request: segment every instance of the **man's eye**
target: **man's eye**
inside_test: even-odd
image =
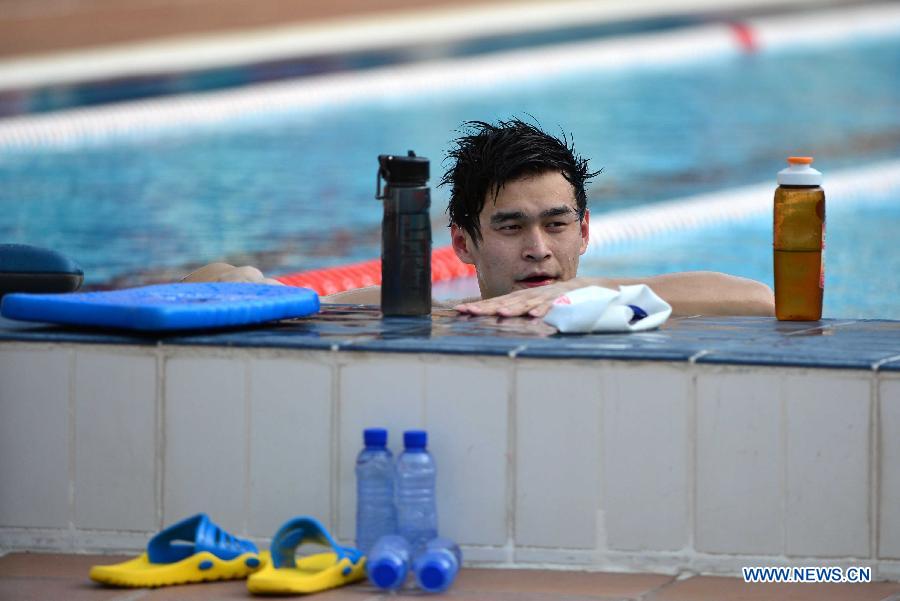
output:
[[[547,224],[547,227],[551,229],[560,229],[565,227],[569,224],[565,222],[552,222]]]
[[[499,227],[500,232],[501,231],[512,231],[516,230],[520,228],[520,226],[516,224],[512,224],[510,225],[506,225]]]

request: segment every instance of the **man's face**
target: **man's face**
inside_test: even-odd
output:
[[[493,191],[488,192],[484,207],[479,217],[483,239],[476,245],[468,233],[455,226],[451,227],[452,244],[457,255],[463,262],[476,265],[482,299],[504,295],[517,290],[546,285],[575,278],[580,255],[586,251],[589,238],[588,213],[579,221],[573,186],[558,172],[547,172],[542,174],[523,177],[509,182],[500,190],[495,203]]]

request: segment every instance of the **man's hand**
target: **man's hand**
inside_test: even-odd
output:
[[[461,313],[476,315],[496,315],[504,317],[524,316],[543,317],[550,309],[554,300],[569,291],[590,285],[581,278],[575,278],[570,280],[534,288],[519,290],[505,295],[484,300],[456,305],[454,309]]]
[[[621,285],[646,284],[673,307],[673,315],[741,315],[774,316],[774,296],[771,289],[764,284],[748,279],[715,272],[682,272],[644,278],[604,278],[580,277],[546,286],[517,291],[501,296],[485,300],[460,304],[454,307],[458,312],[476,315],[495,315],[505,317],[522,316],[543,317],[550,309],[554,300],[569,291],[583,287],[593,285],[616,289]]]
[[[186,283],[205,282],[241,282],[278,285],[284,285],[283,283],[271,278],[266,278],[259,269],[249,266],[236,267],[226,263],[211,263],[193,272],[181,280]]]

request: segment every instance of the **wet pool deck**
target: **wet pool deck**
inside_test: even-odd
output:
[[[873,371],[900,371],[900,321],[880,320],[825,319],[817,322],[780,322],[770,317],[672,317],[660,330],[638,333],[575,335],[561,335],[538,319],[459,316],[453,310],[437,311],[429,318],[382,318],[378,306],[324,305],[320,313],[311,317],[246,328],[209,332],[193,332],[158,335],[91,329],[80,329],[0,319],[0,341],[59,343],[238,347],[243,348],[275,348],[331,351],[336,352],[425,353],[503,356],[512,358],[633,360],[717,364],[846,369]]]
[[[880,582],[861,584],[748,584],[737,578],[702,576],[674,576],[646,573],[575,572],[538,570],[476,569],[466,568],[460,574],[452,589],[442,597],[456,600],[503,601],[521,600],[540,601],[551,599],[621,601],[627,600],[654,601],[822,601],[843,600],[864,601],[895,601],[900,598],[900,583]],[[224,600],[252,598],[242,581],[233,581],[179,586],[153,590],[107,588],[93,583],[86,577],[91,565],[122,561],[123,556],[12,553],[0,558],[0,599],[72,601],[103,600],[111,601],[217,599]],[[393,596],[381,594],[367,584],[359,584],[315,595],[315,599],[334,601],[371,601],[381,599],[423,596],[412,589]]]

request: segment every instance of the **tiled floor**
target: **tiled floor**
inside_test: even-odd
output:
[[[541,601],[555,599],[570,601],[590,600],[693,601],[900,601],[900,583],[840,584],[746,584],[735,578],[698,576],[680,579],[664,575],[532,570],[470,569],[462,570],[452,589],[443,597],[461,601]],[[113,563],[123,558],[110,556],[13,553],[0,558],[0,600],[67,601],[96,600],[125,601],[150,600],[154,601],[203,599],[232,600],[251,598],[242,581],[235,581],[188,585],[158,589],[112,589],[93,584],[87,577],[90,566],[99,563]],[[364,583],[319,594],[314,598],[326,601],[372,601],[388,597]],[[410,589],[394,597],[423,597],[420,593]]]

